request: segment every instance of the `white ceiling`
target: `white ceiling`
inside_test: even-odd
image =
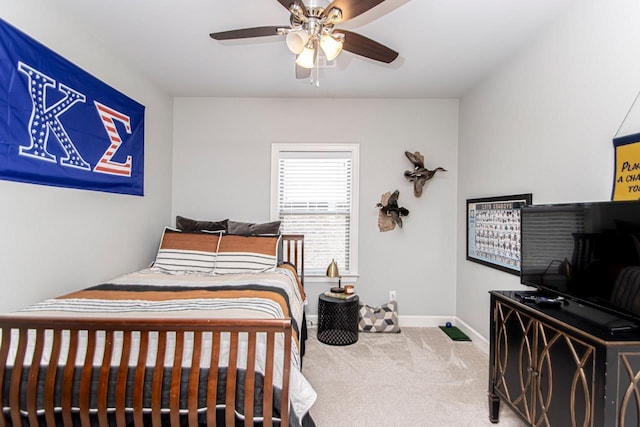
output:
[[[289,25],[289,12],[275,0],[52,0],[61,6],[82,29],[117,52],[172,96],[268,97],[457,98],[523,46],[527,45],[575,0],[388,0],[356,18],[336,26],[360,33],[399,52],[399,58],[391,64],[383,64],[346,52],[338,57],[335,68],[320,69],[320,87],[311,86],[308,80],[295,80],[294,54],[289,52],[282,36],[220,42],[210,38],[208,33],[249,27]],[[326,5],[329,0],[305,0],[306,4]]]

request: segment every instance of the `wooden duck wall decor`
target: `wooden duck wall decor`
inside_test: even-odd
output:
[[[381,202],[376,204],[376,206],[379,210],[378,225],[381,232],[389,231],[394,229],[396,224],[401,228],[403,227],[402,217],[409,215],[409,210],[403,207],[399,207],[398,203],[399,191],[396,190],[392,193],[388,192],[382,195]]]
[[[424,163],[424,157],[420,152],[410,153],[409,151],[405,151],[406,156],[414,166],[413,170],[405,170],[404,175],[408,180],[414,184],[414,194],[416,197],[420,197],[425,183],[432,178],[439,171],[445,171],[447,170],[439,166],[432,170],[425,168]]]

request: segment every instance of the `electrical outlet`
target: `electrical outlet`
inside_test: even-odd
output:
[[[390,291],[389,294],[389,299],[392,301],[397,300],[396,297],[396,291]]]

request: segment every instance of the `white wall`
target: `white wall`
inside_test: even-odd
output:
[[[458,108],[457,100],[289,99],[239,99],[177,98],[174,102],[173,213],[199,219],[232,219],[256,222],[268,221],[270,213],[270,148],[272,142],[354,142],[360,144],[360,182],[359,279],[356,286],[362,300],[372,306],[387,302],[389,290],[397,290],[400,315],[453,315],[455,308],[455,266]],[[400,189],[400,204],[411,210],[403,228],[383,233],[378,231],[376,204],[384,192]],[[428,167],[442,166],[450,171],[436,176],[425,189],[421,198],[414,198],[412,186],[402,174],[412,166],[403,154],[405,150],[422,152]],[[328,284],[307,284],[310,303],[308,314],[316,315],[317,295],[328,289]]]
[[[465,261],[465,202],[467,198],[532,192],[534,203],[610,200],[613,174],[613,149],[611,141],[640,88],[640,4],[635,0],[619,0],[612,2],[585,0],[579,2],[528,49],[522,51],[461,100],[460,109],[459,173],[458,212],[457,267],[458,274],[456,308],[457,316],[487,338],[489,321],[489,289],[519,289],[519,277]],[[640,121],[632,116],[623,128],[622,134],[640,132]]]
[[[46,0],[1,0],[0,17],[103,81],[146,106],[145,147],[145,197],[138,197],[0,181],[0,267],[2,296],[0,303],[0,312],[12,311],[42,299],[63,294],[144,266],[153,259],[163,226],[170,222],[171,175],[172,99],[124,63],[111,51],[86,35],[81,28],[81,23],[74,22]]]

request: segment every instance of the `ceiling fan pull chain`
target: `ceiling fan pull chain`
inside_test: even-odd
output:
[[[319,54],[317,54],[315,64],[315,84],[316,88],[319,88]]]
[[[320,87],[319,86],[319,81],[316,68],[314,67],[311,71],[309,82],[312,86]]]

